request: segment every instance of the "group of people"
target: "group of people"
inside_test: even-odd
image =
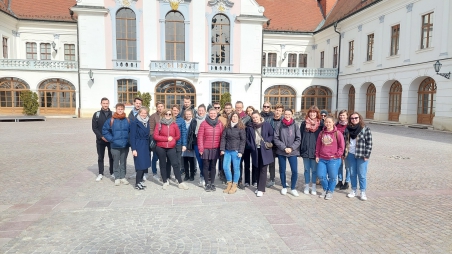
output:
[[[162,181],[162,189],[167,189],[170,183],[172,167],[177,186],[181,189],[189,189],[183,181],[194,181],[197,165],[200,170],[199,184],[208,192],[216,191],[215,180],[218,160],[218,176],[227,185],[223,192],[231,194],[250,185],[256,188],[255,193],[257,197],[264,196],[265,188],[275,185],[275,162],[277,157],[279,165],[279,173],[282,187],[281,194],[286,195],[288,191],[286,175],[287,161],[291,169],[290,192],[293,196],[299,196],[296,188],[298,177],[298,156],[303,158],[305,186],[302,193],[317,195],[327,200],[331,199],[336,188],[347,190],[351,182],[351,192],[346,196],[355,198],[359,181],[361,200],[368,200],[365,193],[367,166],[372,148],[372,136],[370,130],[364,123],[362,116],[356,112],[350,114],[345,110],[339,111],[339,121],[335,122],[333,117],[325,110],[320,111],[316,106],[310,107],[304,120],[299,126],[295,121],[293,111],[280,104],[274,105],[273,112],[271,102],[264,102],[261,113],[252,106],[244,107],[243,102],[237,101],[234,106],[230,102],[224,103],[224,110],[217,101],[207,108],[203,103],[196,108],[191,103],[191,98],[186,95],[182,109],[179,105],[173,105],[171,109],[165,109],[163,102],[156,102],[156,112],[149,116],[149,108],[143,107],[141,98],[135,98],[134,107],[126,118],[124,104],[118,103],[114,114],[110,111],[108,98],[102,98],[101,103],[102,108],[93,115],[92,127],[97,139],[97,145],[99,174],[95,181],[102,180],[104,173],[104,154],[107,147],[110,160],[110,174],[115,180],[115,185],[129,184],[125,178],[127,156],[130,148],[134,157],[136,190],[146,189],[144,182],[148,177],[148,168],[152,169],[153,177]],[[321,183],[324,192],[318,193],[316,187],[316,179]],[[160,176],[157,175],[157,161],[159,161]],[[271,177],[267,183],[267,169]]]

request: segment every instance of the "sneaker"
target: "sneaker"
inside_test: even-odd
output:
[[[119,180],[121,181],[120,182],[124,185],[128,185],[130,183],[124,178]]]
[[[133,179],[136,178],[136,173],[132,174],[130,177],[129,175],[129,179]]]
[[[367,199],[367,197],[364,191],[361,191],[360,199],[363,201],[366,201]]]
[[[144,188],[148,187],[143,183],[145,182],[142,182],[138,183]]]
[[[216,189],[215,185],[211,184],[210,187],[211,191],[216,191]]]
[[[257,194],[258,192],[257,188],[254,193]]]
[[[338,181],[337,185],[334,187],[337,189],[341,189],[343,185],[342,180]]]
[[[311,194],[313,195],[317,195],[316,186],[314,183],[313,186],[311,188]]]
[[[270,180],[267,184],[266,187],[269,188],[275,185],[275,181],[274,180]]]
[[[253,187],[257,188],[257,182],[255,182],[254,184],[253,182]]]
[[[135,189],[140,190],[144,190],[144,186],[140,185],[142,184],[140,183],[135,185]]]
[[[146,181],[148,177],[148,173],[144,173],[143,177],[143,181]]]
[[[102,180],[103,176],[102,174],[99,174],[96,179],[97,182],[101,180]]]
[[[325,198],[327,194],[327,191],[323,190],[325,191],[319,195],[319,198]]]
[[[157,174],[153,174],[152,178],[153,177],[156,181],[159,181],[160,178],[159,177]]]
[[[245,187],[249,187],[251,185],[249,183],[245,183]]]
[[[357,191],[353,190],[348,194],[347,193],[347,197],[352,198],[356,196],[356,192]]]
[[[349,187],[349,183],[348,182],[344,182],[346,183],[342,185],[340,189],[343,190],[347,190]]]
[[[204,187],[205,186],[205,182],[203,177],[200,177],[200,179],[199,186]]]
[[[163,184],[162,189],[165,190],[167,189],[169,185],[169,181],[168,180],[164,183]]]
[[[282,195],[286,195],[287,193],[287,188],[282,188],[280,192],[281,192]]]
[[[293,196],[298,197],[299,195],[297,191],[298,190],[292,189],[291,192]]]
[[[115,179],[115,178],[114,174],[111,174],[110,178]]]
[[[328,192],[325,197],[324,199],[327,200],[329,200],[333,198],[333,194],[329,192]]]
[[[309,195],[309,186],[307,183],[304,188],[304,189],[303,193],[307,195]]]
[[[242,190],[246,188],[245,187],[242,182],[239,182],[238,184],[238,188]]]
[[[186,184],[182,182],[183,183],[180,183],[178,184],[178,188],[181,189],[188,190],[189,189],[187,185]]]
[[[262,197],[263,196],[263,192],[262,191],[258,191],[256,195],[258,197]]]
[[[183,180],[186,181],[190,180],[189,179],[189,176],[186,174]]]
[[[119,186],[121,182],[120,179],[115,179],[115,186]]]
[[[212,191],[211,190],[211,185],[209,184],[208,183],[205,187],[205,191],[208,192]]]

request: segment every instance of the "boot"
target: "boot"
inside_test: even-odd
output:
[[[228,193],[230,191],[232,186],[232,182],[228,181],[227,184],[227,188],[222,192],[224,193]]]
[[[340,189],[343,190],[347,190],[349,187],[349,183],[347,182],[346,181],[344,185],[343,183],[343,187],[342,185]]]
[[[316,185],[320,185],[320,179],[318,177],[316,180]]]
[[[237,190],[237,183],[233,183],[232,186],[229,191],[228,194],[234,194]],[[228,187],[230,183],[231,182],[228,182]]]

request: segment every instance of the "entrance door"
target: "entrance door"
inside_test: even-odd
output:
[[[375,88],[374,84],[370,84],[367,90],[366,97],[366,119],[374,119],[375,107],[376,88]]]
[[[431,125],[433,121],[433,117],[435,116],[436,100],[436,88],[437,90],[436,82],[431,78],[427,78],[419,85],[418,98],[418,108],[417,123]]]
[[[402,88],[401,84],[397,81],[395,81],[391,86],[389,94],[389,109],[388,120],[390,121],[394,121],[398,122],[399,121],[399,117],[401,110],[401,102]]]

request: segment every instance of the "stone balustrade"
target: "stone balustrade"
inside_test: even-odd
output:
[[[337,74],[337,68],[307,68],[287,67],[263,67],[263,77],[290,77],[313,78],[336,78]]]
[[[56,71],[78,71],[78,61],[63,61],[41,60],[19,59],[0,59],[0,69],[19,70],[33,70]]]

